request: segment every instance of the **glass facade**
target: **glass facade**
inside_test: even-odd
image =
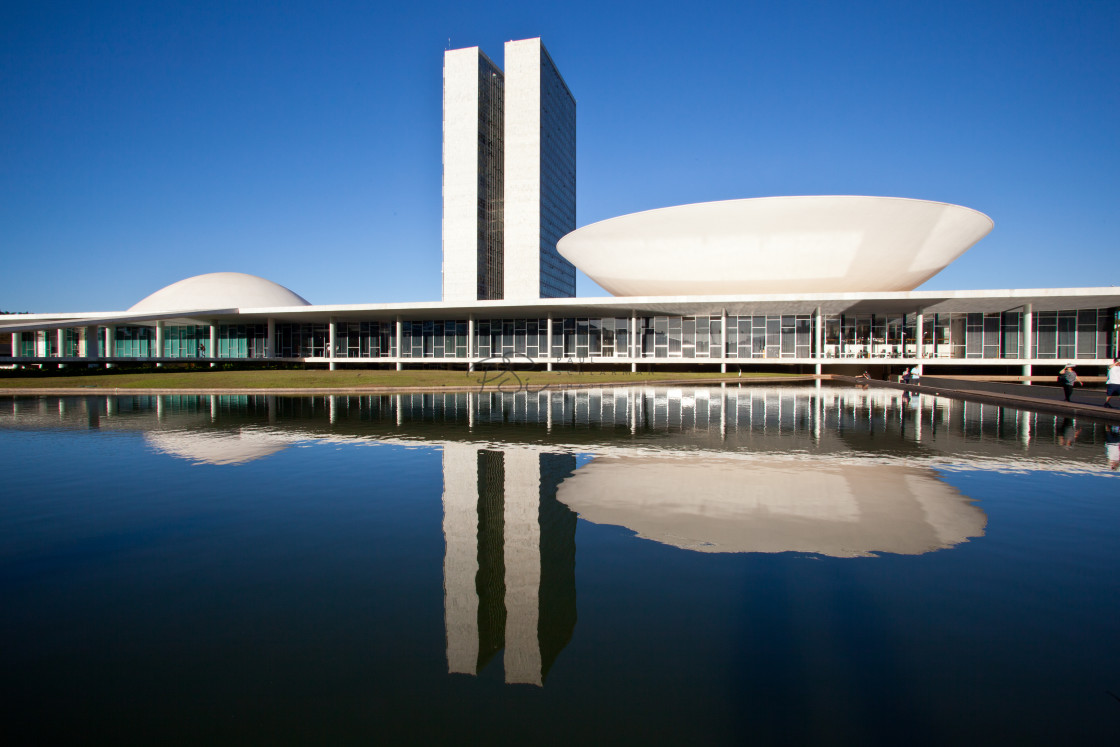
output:
[[[329,332],[327,323],[311,323],[307,324],[276,324],[276,357],[285,358],[328,357],[329,347]]]
[[[535,359],[547,356],[547,319],[492,319],[475,321],[474,344],[476,356],[481,358],[519,355]]]
[[[466,320],[427,320],[427,321],[401,322],[401,357],[414,358],[467,358],[467,340],[468,324]]]
[[[63,334],[61,355],[65,357],[75,357],[79,355],[82,331],[77,328],[66,328],[62,330]]]
[[[470,323],[467,319],[407,320],[400,321],[399,359],[458,359],[514,356],[567,362],[623,359],[741,361],[745,360],[940,359],[1019,360],[1026,349],[1025,313],[1017,312],[924,314],[919,347],[917,315],[825,315],[819,350],[813,315],[727,315],[725,333],[722,316],[557,317],[550,322],[547,318],[482,318]],[[329,323],[275,323],[274,357],[284,359],[324,358],[370,360],[398,357],[397,321],[335,322],[335,349],[331,352]],[[1117,317],[1115,308],[1037,312],[1032,315],[1031,358],[1042,360],[1108,359],[1116,355]],[[185,359],[259,359],[268,357],[268,324],[262,323],[216,325],[216,349],[211,351],[209,325],[165,325],[161,357]],[[15,354],[27,357],[75,357],[81,355],[84,330],[64,327],[61,335],[55,330],[20,333]],[[110,358],[147,358],[156,356],[156,329],[147,325],[121,325],[113,328]],[[97,355],[104,355],[105,327],[97,334]]]
[[[551,347],[551,356],[556,359],[567,360],[583,360],[591,358],[624,358],[629,356],[631,339],[630,326],[631,320],[627,318],[562,318],[553,320]]]
[[[345,358],[376,358],[396,356],[395,322],[341,322],[336,324],[336,357]]]
[[[267,324],[248,324],[228,325],[222,324],[217,327],[217,358],[267,358]]]
[[[113,357],[130,358],[142,358],[151,357],[151,353],[155,347],[155,328],[146,326],[117,326],[115,330],[113,352]]]
[[[752,316],[728,316],[728,340],[727,357],[736,359],[753,358],[809,358],[812,354],[814,317],[806,315],[752,315]]]
[[[1033,316],[1033,358],[1071,359],[1082,358],[1107,358],[1114,354],[1112,344],[1115,331],[1115,314],[1110,310],[1090,309],[1049,312],[1036,312]]]
[[[477,167],[478,191],[477,300],[499,300],[503,298],[504,269],[503,211],[504,175],[503,159],[504,95],[504,80],[502,71],[481,53],[479,59],[478,98],[478,160]]]
[[[198,325],[169,325],[164,327],[163,356],[174,358],[205,358],[210,356],[209,343],[209,327]]]
[[[571,297],[576,296],[576,278],[575,267],[558,253],[556,246],[559,239],[576,228],[576,102],[543,45],[541,47],[540,88],[540,298]]]

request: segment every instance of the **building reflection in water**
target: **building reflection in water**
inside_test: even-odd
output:
[[[1108,471],[1114,436],[1104,424],[1078,419],[1075,424],[1061,417],[925,395],[906,401],[899,392],[838,387],[786,386],[723,387],[627,387],[557,391],[287,397],[271,395],[171,395],[0,397],[0,428],[70,428],[146,432],[153,448],[201,463],[241,464],[300,441],[332,439],[440,444],[445,442],[551,444],[591,454],[628,447],[663,450],[804,454],[814,459],[866,455],[876,459],[957,469],[1018,469],[1056,471]]]
[[[576,457],[530,449],[481,449],[469,444],[445,444],[443,448],[444,492],[444,588],[448,670],[453,673],[478,674],[504,649],[505,682],[542,685],[556,657],[571,639],[576,623],[575,554],[576,515],[556,499],[556,486],[576,469]]]
[[[984,534],[986,518],[982,510],[943,481],[935,469],[1103,471],[1101,447],[1114,449],[1115,438],[1100,424],[1065,425],[1053,416],[925,396],[906,402],[892,392],[804,387],[695,388],[605,388],[601,390],[312,397],[175,395],[171,396],[0,398],[0,426],[19,429],[65,428],[140,432],[154,451],[202,464],[234,467],[277,454],[288,445],[315,440],[429,445],[443,449],[444,610],[448,672],[476,675],[501,658],[506,682],[541,685],[576,629],[576,519],[626,527],[644,538],[698,552],[799,552],[853,558],[881,553],[919,554],[951,547]],[[578,470],[575,453],[595,457]]]

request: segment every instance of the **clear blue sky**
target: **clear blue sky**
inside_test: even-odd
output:
[[[206,2],[64,2],[9,0],[0,6],[0,308],[19,311],[118,310],[171,282],[208,271],[243,271],[269,277],[319,304],[440,299],[442,54],[445,48],[480,45],[500,65],[504,40],[541,36],[578,101],[578,225],[644,209],[709,200],[792,194],[869,194],[933,199],[971,206],[993,217],[996,229],[925,289],[1096,286],[1120,283],[1120,4],[1114,0],[1074,2],[671,2]],[[604,295],[581,275],[579,295]]]

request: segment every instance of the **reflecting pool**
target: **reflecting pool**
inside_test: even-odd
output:
[[[576,740],[779,744],[1114,743],[1120,735],[1120,503],[1120,427],[927,396],[813,385],[782,387],[705,387],[321,397],[226,396],[0,397],[0,451],[5,469],[0,504],[0,577],[4,730],[21,742],[207,743],[414,742],[572,743]]]

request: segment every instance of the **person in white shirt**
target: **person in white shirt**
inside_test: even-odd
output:
[[[1110,400],[1114,396],[1120,396],[1120,358],[1116,358],[1109,367],[1107,372],[1106,387],[1106,398],[1104,404],[1105,407],[1111,408]]]

